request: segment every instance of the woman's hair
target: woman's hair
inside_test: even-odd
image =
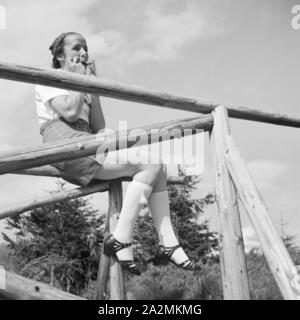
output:
[[[67,36],[70,35],[80,35],[82,38],[82,35],[78,33],[74,32],[66,32],[61,34],[57,37],[55,39],[50,46],[49,49],[52,53],[53,57],[52,62],[52,67],[57,69],[60,68],[60,63],[58,59],[56,58],[60,55],[63,54],[64,45],[64,41]]]

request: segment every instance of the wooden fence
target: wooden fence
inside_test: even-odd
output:
[[[176,130],[183,134],[185,129],[191,129],[189,134],[195,134],[200,129],[209,132],[214,162],[215,180],[215,190],[218,207],[220,225],[219,236],[219,245],[224,299],[250,299],[238,199],[240,199],[259,238],[262,248],[280,291],[285,299],[300,299],[300,281],[298,272],[280,238],[277,234],[269,217],[267,208],[230,134],[229,117],[300,128],[300,117],[285,114],[259,110],[238,106],[224,106],[214,103],[157,92],[153,92],[139,87],[126,85],[102,79],[51,69],[16,65],[0,62],[0,78],[11,80],[50,86],[97,94],[103,96],[135,102],[205,114],[194,117],[142,127],[147,136],[144,144],[150,144],[164,136],[164,140],[171,139],[170,131]],[[136,144],[129,139],[129,131],[113,134],[103,142],[99,133],[88,137],[61,141],[18,150],[11,153],[0,154],[0,174],[8,173],[60,177],[65,178],[50,164],[58,161],[69,160],[99,153],[99,146],[105,146],[110,152],[124,147],[129,148]],[[0,210],[0,219],[14,216],[38,207],[98,192],[109,192],[109,207],[105,233],[113,232],[122,204],[122,180],[130,181],[130,177],[109,181],[98,181],[88,186],[58,193],[54,195],[29,200]],[[0,290],[0,295],[4,297],[42,299],[80,299],[49,286],[5,272],[6,288]],[[126,287],[123,270],[114,258],[108,258],[102,252],[100,261],[95,298],[100,300],[105,298],[108,277],[110,277],[110,299],[126,299]],[[183,179],[175,177],[168,177],[168,183],[181,184]]]

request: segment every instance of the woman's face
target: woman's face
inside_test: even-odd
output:
[[[72,34],[67,36],[64,40],[64,53],[63,57],[59,58],[60,63],[62,68],[66,64],[66,60],[71,61],[69,60],[78,59],[83,63],[87,63],[89,58],[88,51],[88,49],[86,41],[82,36],[76,34]]]

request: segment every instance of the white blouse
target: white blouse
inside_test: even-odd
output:
[[[35,93],[36,110],[40,127],[47,121],[53,119],[57,119],[61,116],[50,106],[50,100],[58,96],[63,95],[70,95],[71,91],[69,90],[52,87],[44,86],[40,85],[36,85],[35,88],[36,88]],[[88,122],[89,123],[90,108],[89,106],[90,102],[87,95],[86,95],[83,106],[81,112],[78,117]]]

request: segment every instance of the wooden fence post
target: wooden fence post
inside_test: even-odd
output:
[[[94,299],[97,300],[103,300],[105,299],[105,295],[107,288],[107,283],[109,275],[110,259],[110,258],[105,255],[103,251],[103,245],[102,247],[101,254],[98,272]],[[110,210],[108,210],[106,218],[106,222],[104,234],[104,239],[109,235],[110,215]]]
[[[122,268],[115,258],[112,257],[110,260],[110,295],[112,300],[126,300],[125,277],[124,272]],[[110,227],[110,232],[114,232],[113,231],[117,223],[118,217],[122,207],[122,179],[111,183],[109,194],[109,205]]]
[[[256,232],[257,236],[260,241],[262,249],[279,288],[282,294],[285,299],[300,300],[300,277],[295,266],[292,261],[282,241],[276,231],[268,214],[268,210],[239,152],[233,141],[232,137],[227,136],[226,139],[227,150],[225,156],[227,166],[231,176],[237,188],[240,197],[245,207],[251,222]]]
[[[248,280],[244,250],[244,246],[236,191],[228,172],[225,161],[225,138],[229,133],[229,126],[227,114],[227,110],[223,106],[219,106],[213,111],[214,121],[214,125],[210,135],[211,143],[215,165],[215,186],[219,217],[219,242],[221,266],[224,299],[229,300],[246,300],[250,299]]]

